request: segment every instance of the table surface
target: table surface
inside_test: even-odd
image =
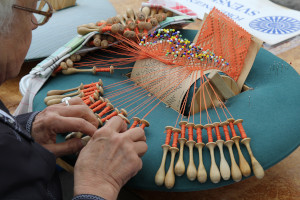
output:
[[[145,191],[139,190],[134,191],[137,195],[144,199],[167,199],[174,198],[193,199],[191,198],[200,199],[235,199],[239,198],[246,199],[299,199],[300,195],[300,148],[299,148],[293,152],[293,153],[273,167],[266,171],[265,176],[262,180],[258,180],[254,177],[249,178],[241,182],[224,187],[211,190],[195,192],[187,192],[177,193]],[[21,78],[29,72],[31,68],[37,64],[37,62],[31,62],[29,63],[24,63],[22,67],[21,72],[18,77],[7,81],[0,86],[0,98],[12,113],[15,110],[22,97],[19,91],[19,82]],[[276,56],[278,56],[293,66],[296,71],[300,74],[300,46],[299,46]],[[118,14],[123,14],[127,8],[132,8],[136,11],[144,0],[110,0]],[[185,27],[189,29],[198,29],[200,21]]]

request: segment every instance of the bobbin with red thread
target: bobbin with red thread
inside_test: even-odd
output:
[[[234,128],[233,122],[236,121],[232,118],[230,118],[226,120],[229,124],[230,129],[232,134],[232,138],[237,136],[236,132]]]
[[[173,140],[172,147],[176,147],[177,149],[178,137],[181,132],[181,130],[177,128],[173,128],[172,130],[173,134]]]
[[[130,129],[135,128],[139,123],[140,125],[140,121],[142,121],[137,117],[133,117],[133,121],[134,121],[131,127],[130,128]]]
[[[227,141],[231,140],[230,137],[229,131],[228,128],[228,124],[230,124],[226,121],[222,122],[221,121],[220,125],[223,129],[225,136],[225,140]]]
[[[212,132],[212,128],[215,127],[211,124],[206,124],[206,126],[205,124],[203,128],[206,129],[208,137],[208,143],[210,143],[214,142],[213,139]]]
[[[98,100],[94,102],[94,103],[89,106],[90,109],[92,109],[104,102],[104,98],[99,96]]]
[[[105,100],[103,101],[98,105],[92,109],[94,113],[95,112],[96,112],[100,110],[105,107],[108,103],[109,103],[111,102],[107,99],[103,99]],[[97,105],[99,103],[98,101]]]
[[[111,74],[115,73],[114,72],[114,67],[112,65],[109,67],[105,67],[99,68],[99,67],[94,70],[97,72],[109,72]]]
[[[193,130],[195,125],[193,124],[195,123],[187,123],[186,126],[188,130],[188,141],[193,141]]]
[[[166,131],[166,134],[165,145],[169,145],[170,143],[171,138],[173,131],[172,133],[172,129],[175,128],[171,126],[167,126],[165,127]]]
[[[181,138],[185,138],[186,128],[186,126],[187,122],[185,121],[181,121],[180,120],[179,125],[181,128]]]
[[[95,103],[94,97],[93,99],[90,95],[89,98],[85,100],[84,99],[84,103],[87,105],[90,105],[91,103]],[[96,100],[97,100],[97,99],[96,98]]]
[[[243,139],[247,138],[247,135],[244,129],[242,124],[243,120],[241,119],[237,119],[239,120],[235,120],[233,123],[235,126],[236,124],[238,128],[242,138]]]
[[[199,124],[198,124],[194,126],[194,128],[196,131],[197,139],[197,143],[203,143],[202,138],[202,133],[203,125]]]
[[[130,124],[130,122],[128,118],[126,117],[121,113],[119,113],[118,116],[119,116],[124,120],[126,124]]]
[[[128,116],[128,114],[126,110],[122,108],[121,110],[120,108],[120,114],[121,114],[126,117]]]
[[[140,120],[141,126],[139,126],[143,129],[145,129],[145,127],[149,127],[150,125],[150,124],[147,120],[143,119]]]
[[[98,115],[100,118],[106,114],[110,111],[114,109],[114,106],[112,104],[108,103],[107,104],[107,105]]]
[[[100,120],[104,123],[106,120],[112,119],[111,118],[118,115],[119,113],[119,111],[116,107],[115,110],[111,113],[105,117]]]

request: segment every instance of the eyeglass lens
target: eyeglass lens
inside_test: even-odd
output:
[[[47,12],[49,12],[50,9],[48,3],[46,1],[42,0],[38,0],[37,3],[36,10]],[[37,24],[43,24],[46,19],[46,16],[40,14],[34,13],[34,15],[37,20]]]

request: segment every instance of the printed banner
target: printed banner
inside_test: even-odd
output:
[[[267,43],[269,45],[274,45],[296,36],[300,34],[300,12],[277,5],[267,0],[226,0],[150,0],[149,4],[159,5],[183,13],[181,14],[195,16],[195,12],[199,19],[203,19],[205,13],[208,13],[215,7],[231,18],[242,27],[250,33]]]

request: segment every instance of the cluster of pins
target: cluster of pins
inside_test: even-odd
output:
[[[153,7],[151,8],[147,7],[143,7],[140,12],[136,12],[132,9],[127,9],[126,14],[124,15],[119,15],[115,17],[109,18],[106,20],[102,20],[95,23],[91,23],[82,25],[77,28],[78,34],[83,35],[95,31],[99,32],[102,35],[98,38],[93,38],[90,44],[98,47],[100,46],[105,48],[101,41],[106,40],[101,38],[105,33],[114,34],[120,34],[129,39],[141,38],[143,35],[147,35],[149,30],[150,30],[168,17],[173,16],[173,13],[169,11],[165,12],[164,9]]]
[[[237,182],[241,180],[243,176],[248,177],[251,173],[251,169],[248,163],[245,159],[239,145],[240,138],[242,138],[241,143],[245,145],[250,156],[254,175],[259,179],[264,178],[264,170],[257,160],[255,159],[250,146],[250,139],[246,134],[242,124],[243,120],[241,119],[235,120],[231,118],[224,122],[202,125],[200,124],[196,125],[183,121],[179,123],[181,129],[175,128],[168,126],[166,128],[166,137],[165,144],[162,145],[163,151],[163,155],[160,167],[157,172],[155,178],[155,183],[159,186],[164,184],[169,190],[175,185],[175,174],[178,176],[182,176],[185,172],[185,164],[183,158],[184,145],[188,146],[189,150],[189,163],[186,171],[187,177],[190,181],[194,181],[196,178],[201,183],[205,183],[207,180],[207,173],[203,163],[203,157],[202,155],[203,147],[207,147],[210,151],[211,163],[209,175],[212,183],[220,183],[221,177],[225,180],[229,180],[231,176],[233,180]],[[199,162],[198,169],[196,168],[193,157],[193,150],[194,146],[198,149],[199,157]],[[230,155],[231,163],[231,169],[224,156],[223,147],[223,143],[227,147]],[[220,164],[219,168],[215,162],[214,149],[217,145],[220,152]],[[171,161],[166,175],[165,173],[165,162],[168,151],[171,151]],[[239,160],[239,167],[235,160],[232,147],[235,143],[238,152]],[[204,127],[208,136],[208,141],[205,146],[202,140],[202,131]],[[222,127],[224,131],[226,141],[222,140],[220,132],[220,127]],[[215,133],[217,137],[217,142],[213,141],[212,129],[215,129]],[[196,129],[197,141],[196,143],[193,139],[193,130]],[[175,154],[179,151],[178,160],[174,168]],[[241,137],[237,135],[233,125],[238,127]],[[188,129],[188,141],[185,137],[186,129]],[[232,138],[230,138],[228,127],[229,126],[232,134]],[[169,145],[173,134],[173,141],[172,146]],[[180,149],[176,146],[178,141],[180,145]]]
[[[140,41],[139,45],[145,47],[147,50],[147,52],[158,52],[159,50],[163,53],[162,57],[166,63],[173,64],[180,64],[186,66],[189,70],[193,71],[198,70],[204,70],[207,68],[229,69],[229,64],[222,56],[218,56],[208,49],[205,50],[199,46],[195,46],[191,41],[182,38],[181,32],[174,29],[158,29],[148,36],[144,36]]]
[[[103,87],[103,83],[101,79],[98,80],[100,81],[84,85],[82,83],[77,87],[73,88],[64,90],[52,90],[48,91],[47,96],[44,100],[47,105],[51,105],[61,103],[62,99],[68,97],[73,97],[77,96],[81,98],[84,102],[95,114],[99,122],[99,127],[103,126],[105,122],[115,116],[120,116],[127,124],[131,124],[127,117],[128,115],[125,109],[119,109],[114,107],[107,98],[103,98],[104,92]],[[139,124],[142,129],[151,125],[147,120],[143,119],[139,119],[138,117],[133,117],[133,122],[129,129],[136,128]],[[85,144],[89,141],[90,137],[91,136],[87,136],[80,132],[72,132],[66,136],[66,140],[73,138],[81,138]]]

